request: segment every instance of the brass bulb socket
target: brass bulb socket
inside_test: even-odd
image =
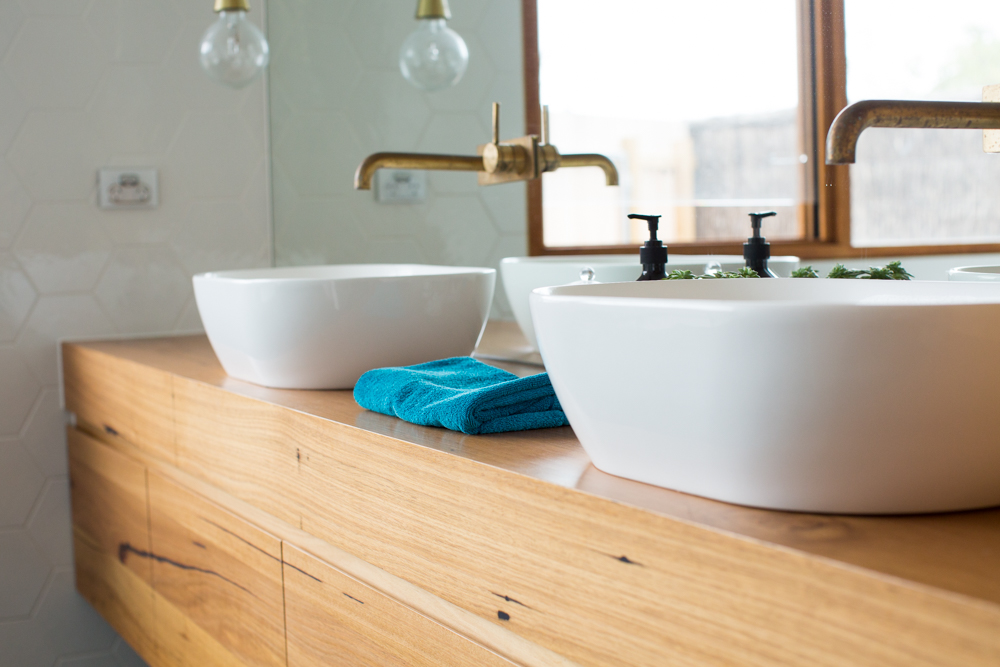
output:
[[[416,19],[451,19],[451,15],[448,0],[418,0],[418,6],[416,14]]]
[[[224,11],[238,11],[240,10],[248,12],[250,8],[249,5],[248,0],[215,0],[214,10],[216,13]]]

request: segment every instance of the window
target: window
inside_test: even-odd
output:
[[[823,146],[829,124],[849,100],[876,98],[975,99],[983,84],[1000,83],[1000,32],[989,32],[985,26],[1000,26],[1000,7],[994,0],[954,0],[946,9],[922,10],[896,0],[726,0],[621,0],[612,4],[580,0],[524,0],[528,131],[539,132],[538,100],[550,105],[552,142],[563,152],[603,152],[614,160],[622,177],[620,188],[605,188],[599,170],[564,169],[529,184],[529,242],[531,254],[622,252],[643,240],[642,229],[625,218],[630,212],[663,214],[664,237],[680,252],[739,252],[748,232],[747,211],[776,209],[780,216],[764,230],[777,253],[814,257],[998,250],[1000,245],[1000,156],[983,154],[979,131],[867,130],[858,146],[858,164],[849,168],[824,165]]]

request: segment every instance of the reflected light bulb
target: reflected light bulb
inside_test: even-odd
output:
[[[244,88],[260,75],[269,62],[269,46],[261,30],[247,19],[248,0],[216,0],[215,7],[218,17],[203,36],[200,48],[200,61],[202,67],[208,75],[217,81],[234,88]]]
[[[400,50],[399,65],[404,78],[417,88],[430,92],[441,90],[458,83],[468,66],[469,54],[464,39],[446,25],[446,19],[451,18],[446,0],[420,0],[417,13],[420,25],[404,42]]]

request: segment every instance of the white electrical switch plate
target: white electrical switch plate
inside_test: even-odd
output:
[[[100,208],[114,209],[127,208],[154,208],[158,206],[158,171],[153,168],[103,168],[99,170],[98,181],[99,203]]]
[[[425,201],[427,192],[427,181],[426,172],[421,170],[401,170],[383,169],[376,172],[375,179],[375,198],[378,203],[419,203]]]

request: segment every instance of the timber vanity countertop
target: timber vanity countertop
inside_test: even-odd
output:
[[[118,440],[284,522],[547,650],[583,665],[739,664],[744,665],[1000,665],[1000,510],[908,517],[847,517],[776,512],[729,505],[609,476],[592,467],[570,427],[481,437],[413,425],[359,408],[348,391],[301,391],[269,389],[227,378],[203,335],[139,340],[66,344],[63,353],[67,408],[77,416],[77,429],[108,441]],[[519,342],[510,325],[491,325],[480,351],[497,354]],[[540,371],[539,367],[507,365],[522,375]]]

